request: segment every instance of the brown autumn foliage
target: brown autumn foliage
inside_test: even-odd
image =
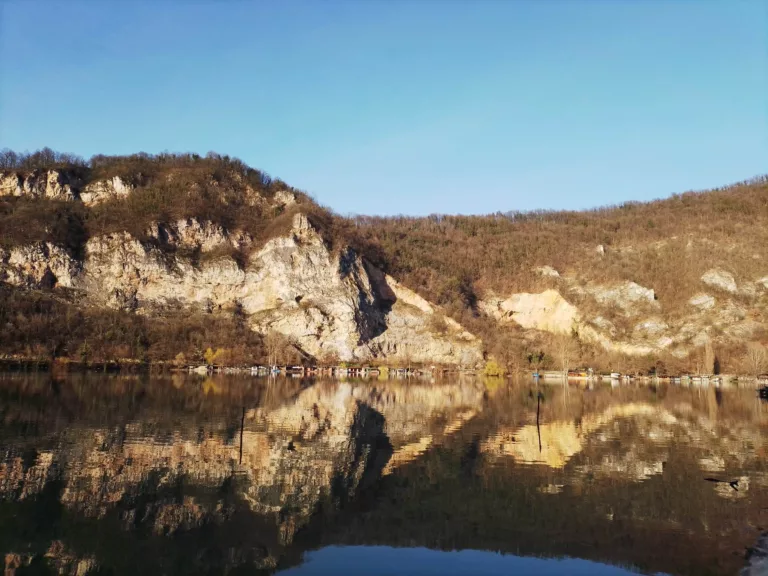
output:
[[[46,360],[62,358],[89,363],[118,362],[164,362],[204,364],[206,350],[211,347],[220,353],[217,362],[228,365],[267,364],[268,349],[263,337],[250,329],[236,312],[215,314],[184,311],[167,311],[162,315],[142,315],[116,310],[79,306],[52,292],[20,290],[0,283],[0,357]],[[272,360],[281,363],[294,363],[301,358],[289,342],[270,350]]]
[[[7,150],[0,152],[0,170],[29,172],[56,168],[69,170],[85,183],[118,176],[136,188],[127,198],[111,200],[90,208],[77,203],[44,199],[0,198],[0,247],[46,240],[66,247],[77,256],[90,236],[124,230],[142,239],[151,223],[195,217],[217,223],[229,230],[242,229],[255,237],[254,249],[270,238],[286,232],[296,211],[304,212],[333,250],[349,246],[428,299],[444,307],[447,313],[485,341],[487,353],[513,370],[557,366],[556,348],[546,336],[526,334],[514,327],[501,327],[478,312],[477,301],[491,292],[504,296],[517,291],[540,291],[549,286],[560,287],[556,279],[544,278],[535,272],[536,266],[553,266],[562,275],[603,284],[628,280],[654,289],[668,317],[683,313],[686,301],[701,288],[699,277],[713,266],[732,272],[737,278],[754,279],[768,274],[763,261],[768,240],[768,176],[707,192],[689,192],[650,203],[632,203],[586,211],[512,212],[482,216],[368,217],[343,218],[316,204],[306,195],[229,156],[185,154],[94,156],[89,161],[45,149],[31,154],[18,154]],[[628,371],[691,371],[697,361],[672,358],[621,358],[577,341],[573,362]],[[178,337],[165,347],[157,341],[155,358],[171,359],[180,353],[191,359],[202,356]],[[279,189],[294,192],[299,204],[287,209],[277,208],[269,201]],[[723,370],[742,362],[744,349],[717,349]],[[587,314],[596,306],[589,297],[572,293],[567,297]],[[625,320],[620,313],[600,312],[620,328]],[[241,262],[247,255],[233,250],[229,255]],[[125,316],[126,331],[138,321]],[[206,344],[229,349],[226,342],[211,342]],[[266,202],[253,202],[254,193]]]
[[[75,255],[79,255],[89,236],[89,232],[86,226],[86,212],[83,206],[75,203],[49,199],[29,200],[24,198],[0,197],[0,247],[9,247],[41,241],[55,244],[65,247]]]
[[[76,255],[91,236],[126,231],[138,238],[145,239],[147,229],[154,222],[166,223],[189,217],[210,221],[229,230],[242,230],[249,233],[258,243],[289,229],[293,213],[305,204],[310,208],[311,202],[307,196],[262,172],[248,167],[240,160],[212,153],[204,157],[193,154],[137,154],[129,156],[95,156],[87,162],[70,155],[64,155],[45,149],[28,155],[17,154],[7,150],[0,152],[0,170],[11,170],[22,174],[51,169],[65,170],[77,176],[82,185],[117,176],[135,188],[126,198],[110,200],[89,208],[81,204],[41,198],[0,198],[0,246],[10,246],[39,241],[48,241],[67,247]],[[278,190],[291,191],[296,197],[298,205],[287,210],[269,202]]]
[[[678,303],[700,289],[699,278],[709,268],[719,266],[742,278],[754,279],[768,273],[762,261],[768,241],[768,176],[712,191],[689,192],[649,203],[633,203],[585,211],[510,213],[481,216],[377,217],[361,216],[355,217],[356,233],[379,249],[379,263],[405,284],[437,303],[458,309],[471,308],[484,291],[491,290],[503,295],[518,291],[540,289],[545,281],[533,270],[539,266],[552,266],[561,273],[603,282],[630,280],[654,289],[662,302]],[[597,253],[597,246],[603,246],[604,254]]]
[[[556,346],[546,338],[524,337],[514,328],[501,328],[478,313],[476,302],[490,292],[503,296],[522,291],[539,292],[549,287],[567,291],[560,280],[540,276],[535,269],[547,265],[578,281],[609,285],[614,282],[631,281],[654,290],[666,316],[671,319],[686,314],[686,301],[702,289],[700,278],[705,271],[717,267],[730,272],[740,280],[754,280],[768,275],[765,259],[768,242],[768,177],[764,176],[723,188],[704,192],[689,192],[649,203],[633,203],[579,212],[568,211],[520,213],[516,212],[479,216],[379,217],[359,216],[354,219],[359,244],[377,247],[369,257],[404,284],[442,306],[455,318],[484,339],[488,354],[504,359],[509,368],[555,367]],[[604,369],[667,373],[689,372],[705,365],[701,350],[682,360],[674,357],[633,358],[610,354],[580,341],[573,362]],[[629,330],[628,319],[618,310],[598,306],[591,297],[572,292],[565,294],[585,315],[598,311],[620,329]],[[738,371],[744,351],[741,345],[718,346],[719,371]],[[524,359],[544,350],[544,360],[532,363]]]

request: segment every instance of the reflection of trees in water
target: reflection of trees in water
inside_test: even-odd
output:
[[[482,399],[481,387],[473,384],[469,392],[452,385],[447,387],[377,383],[373,386],[344,383],[295,384],[291,381],[267,381],[262,388],[253,387],[254,379],[238,389],[235,381],[176,379],[151,381],[116,379],[99,384],[82,380],[60,383],[57,399],[69,409],[65,422],[44,422],[39,436],[23,441],[42,449],[29,459],[16,456],[20,445],[14,446],[0,467],[0,483],[7,497],[30,503],[43,493],[54,470],[64,482],[57,499],[64,513],[82,523],[110,524],[119,529],[158,538],[170,533],[183,540],[200,531],[229,535],[233,520],[244,515],[260,520],[260,531],[248,530],[248,539],[226,563],[240,564],[241,553],[255,542],[267,552],[247,561],[268,569],[288,553],[296,531],[310,530],[316,516],[325,517],[354,498],[355,493],[377,479],[393,452],[387,433],[407,439],[434,419],[444,433],[453,433],[471,413],[466,410],[453,419],[449,412]],[[46,420],[39,412],[25,411],[24,404],[49,395],[44,379],[17,379],[14,422]],[[106,412],[95,416],[87,409],[89,385],[93,395],[90,403],[104,408]],[[57,410],[43,403],[43,412]],[[275,384],[289,384],[279,391]],[[388,414],[387,421],[377,408]]]
[[[3,471],[2,550],[24,550],[26,537],[44,555],[56,541],[59,558],[88,558],[132,572],[179,567],[192,574],[225,564],[270,567],[299,560],[301,550],[323,544],[342,543],[423,545],[440,548],[481,548],[528,554],[572,555],[678,573],[733,573],[741,559],[733,554],[756,538],[748,524],[761,522],[763,491],[754,489],[768,478],[761,459],[766,412],[752,391],[673,388],[597,388],[591,391],[559,385],[537,389],[525,383],[489,387],[473,383],[443,386],[396,382],[354,383],[216,379],[216,394],[189,378],[148,380],[140,378],[93,382],[85,377],[52,385],[45,379],[17,379],[2,388],[3,438],[14,439]],[[727,500],[704,475],[749,476],[750,489]],[[25,474],[38,491],[28,489],[23,498],[8,488],[12,474]],[[504,435],[513,458],[494,453],[493,442]],[[542,395],[539,431],[535,427],[539,391]],[[520,464],[538,459],[550,466]],[[530,443],[532,458],[521,457]],[[54,469],[71,475],[51,476]]]
[[[658,444],[648,437],[654,424],[643,409],[633,416],[617,418],[616,437],[593,441],[587,438],[581,451],[562,467],[519,465],[512,459],[501,461],[482,457],[470,477],[460,474],[462,454],[451,446],[439,446],[389,479],[360,511],[326,537],[325,543],[411,545],[415,542],[425,546],[448,549],[464,547],[549,556],[570,555],[617,563],[629,563],[648,570],[682,574],[734,574],[743,563],[743,549],[757,537],[754,526],[765,519],[759,509],[767,504],[763,495],[749,491],[743,501],[726,500],[703,478],[698,455],[712,449],[728,452],[735,447],[729,440],[718,447],[707,442],[723,433],[707,426],[706,398],[693,391],[672,392],[667,401],[691,417],[687,425],[701,427],[700,437],[672,434]],[[653,457],[664,466],[638,474],[626,474],[633,450],[637,458]],[[759,471],[763,466],[752,448],[744,446],[741,455],[728,462]],[[495,419],[512,409],[502,405],[495,408],[500,414],[484,413],[480,419]],[[742,441],[756,430],[748,424],[734,436]],[[624,398],[645,399],[646,391],[619,393]],[[488,423],[476,419],[466,431],[468,436]],[[749,396],[737,397],[729,407],[737,412]],[[615,463],[617,468],[600,471],[600,465]],[[606,398],[594,398],[595,405],[604,406]],[[596,415],[585,413],[580,420],[597,419]],[[522,420],[529,422],[536,412],[528,412]],[[729,393],[723,394],[723,406],[728,405]]]

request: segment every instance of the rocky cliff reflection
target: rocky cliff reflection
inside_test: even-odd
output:
[[[527,383],[503,384],[466,380],[447,383],[387,381],[339,382],[223,378],[218,379],[74,376],[66,377],[7,375],[0,378],[0,547],[8,574],[37,568],[62,573],[212,573],[271,571],[302,562],[303,552],[329,545],[425,546],[436,549],[473,549],[549,557],[572,556],[654,572],[681,574],[732,574],[744,564],[744,552],[768,522],[767,467],[764,460],[767,413],[754,391],[639,387],[584,390],[559,386],[538,389]]]

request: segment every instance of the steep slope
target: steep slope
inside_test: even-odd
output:
[[[31,204],[50,202],[77,204],[79,219],[58,236],[45,224],[37,239],[8,237],[0,251],[0,281],[22,289],[66,291],[82,306],[117,309],[148,315],[191,309],[235,316],[260,335],[282,334],[286,344],[319,361],[363,361],[441,363],[474,366],[482,361],[482,343],[424,299],[379,270],[341,238],[330,238],[334,219],[293,189],[279,186],[268,195],[229,175],[229,181],[208,183],[199,175],[189,182],[186,167],[175,167],[134,188],[118,176],[92,181],[62,169],[22,173],[0,173],[0,193],[9,197],[7,222]],[[73,228],[82,227],[79,243],[66,242]],[[132,217],[122,223],[113,217],[127,209]],[[243,213],[252,211],[262,219],[256,225]],[[55,215],[72,209],[62,205],[50,207]],[[173,195],[163,189],[170,177],[175,186]],[[159,201],[160,207],[138,208],[152,200]],[[99,210],[83,206],[84,202],[97,205]]]
[[[434,362],[477,366],[484,352],[512,368],[584,363],[601,369],[642,370],[667,367],[674,370],[756,372],[768,369],[768,183],[766,176],[715,191],[676,195],[669,199],[580,212],[509,213],[486,216],[433,216],[426,218],[341,218],[318,206],[304,194],[227,156],[174,155],[78,158],[45,151],[26,156],[0,156],[0,283],[43,292],[56,300],[43,315],[33,297],[23,318],[0,305],[0,317],[25,349],[0,343],[7,353],[65,355],[92,350],[94,340],[102,341],[105,328],[71,346],[51,346],[24,326],[50,323],[50,316],[63,317],[60,300],[77,310],[119,310],[168,323],[174,313],[183,344],[174,352],[153,338],[142,336],[139,348],[127,336],[100,355],[105,359],[119,356],[125,348],[150,349],[152,360],[180,354],[200,360],[205,347],[232,349],[236,344],[183,330],[179,319],[192,312],[231,323],[233,334],[244,327],[265,338],[261,358],[267,354],[267,335],[282,335],[300,355],[326,361]],[[746,345],[761,347],[749,359]]]
[[[743,356],[745,343],[766,343],[768,332],[768,182],[767,176],[718,190],[684,194],[645,204],[634,203],[584,212],[507,213],[488,216],[433,216],[426,218],[356,218],[360,235],[377,245],[388,272],[445,308],[455,318],[485,338],[496,338],[495,325],[514,327],[510,334],[524,334],[523,355],[543,347],[554,356],[554,347],[541,344],[540,334],[570,335],[583,346],[618,355],[654,358],[681,364],[683,369],[697,369],[703,347],[712,346],[727,370],[746,370],[738,361]],[[475,328],[474,323],[484,321],[487,328]]]
[[[658,300],[653,290],[631,282],[618,282],[606,284],[594,284],[588,280],[565,276],[557,284],[557,289],[549,288],[538,293],[514,293],[504,300],[491,294],[479,302],[480,310],[502,323],[513,323],[522,327],[556,334],[573,335],[584,341],[596,344],[608,351],[637,356],[659,355],[668,353],[677,358],[685,358],[693,351],[710,343],[737,344],[763,339],[768,325],[768,290],[761,279],[744,282],[737,291],[733,275],[720,269],[712,269],[701,276],[703,291],[694,295],[682,305],[668,304]],[[734,284],[733,290],[712,283],[712,279],[723,278]]]

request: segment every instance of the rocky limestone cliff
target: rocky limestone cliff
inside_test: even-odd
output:
[[[234,248],[248,248],[254,240],[248,234],[238,231],[231,234],[220,225],[201,221],[195,218],[184,218],[170,224],[153,223],[146,232],[146,236],[156,241],[158,245],[170,247],[175,249],[182,248],[207,252],[230,245]]]
[[[513,321],[523,327],[555,333],[570,334],[572,330],[578,326],[579,317],[577,308],[565,300],[558,291],[549,289],[539,294],[524,293],[514,294],[504,300],[492,296],[480,302],[480,308],[487,314],[503,322]]]
[[[82,265],[69,254],[65,249],[48,242],[42,242],[29,245],[7,249],[0,248],[0,280],[16,286],[31,288],[51,288],[55,286],[70,288],[82,270]]]
[[[78,171],[63,169],[53,170],[34,170],[29,172],[9,171],[0,171],[0,197],[5,196],[33,198],[45,198],[57,200],[81,202],[87,206],[93,206],[109,200],[123,199],[130,195],[137,187],[127,180],[118,176],[114,176],[88,182],[79,176]],[[287,207],[295,205],[297,201],[295,194],[287,190],[277,190],[272,199],[268,201],[240,178],[243,192],[248,205],[270,205],[274,207]],[[172,179],[174,175],[170,174],[167,178]],[[138,174],[141,180],[142,175]]]
[[[79,199],[79,191],[82,185],[82,181],[68,171],[48,170],[46,171],[34,171],[28,174],[23,174],[15,172],[0,172],[0,196],[13,196],[20,197],[24,196],[36,198],[41,197],[53,199],[70,201]]]
[[[733,274],[719,269],[708,270],[700,279],[702,289],[712,291],[715,295],[703,291],[690,298],[684,314],[667,312],[662,301],[658,300],[653,289],[629,281],[605,285],[570,276],[564,276],[549,266],[537,268],[540,275],[558,283],[557,288],[549,288],[537,293],[519,293],[503,298],[491,293],[479,302],[480,311],[502,323],[515,323],[524,328],[557,334],[577,333],[582,340],[596,344],[609,351],[638,356],[668,352],[678,357],[684,357],[711,339],[718,338],[724,342],[739,342],[747,340],[767,325],[763,303],[768,296],[768,291],[760,278],[738,284]],[[589,310],[583,310],[575,302],[586,304]],[[620,325],[608,317],[618,318]]]
[[[703,344],[714,345],[725,371],[743,371],[745,344],[764,344],[768,326],[768,270],[765,266],[766,177],[707,193],[687,194],[657,202],[581,214],[432,217],[428,219],[341,218],[328,213],[299,191],[229,156],[186,154],[95,156],[89,161],[45,149],[32,154],[7,153],[0,176],[1,225],[0,244],[0,282],[28,289],[67,288],[59,306],[107,306],[148,314],[162,312],[179,319],[180,308],[236,312],[238,331],[246,323],[258,333],[283,333],[303,354],[324,361],[347,360],[478,364],[481,343],[424,297],[439,302],[479,334],[488,335],[486,350],[500,357],[507,342],[547,348],[538,332],[572,335],[611,352],[654,357],[670,368],[692,370]],[[14,336],[4,345],[10,355],[28,357],[46,349],[44,335],[17,346],[23,338]],[[528,333],[520,340],[518,330],[497,332],[491,320],[518,325]],[[98,360],[121,353],[125,345],[116,343],[97,352]],[[286,234],[291,216],[300,212],[309,213],[317,232],[304,217]],[[250,356],[239,349],[235,357],[263,358],[257,337]],[[181,346],[177,353],[199,359],[198,348]],[[579,351],[584,361],[596,351],[589,345]],[[163,349],[158,355],[175,355],[152,341],[147,350]],[[369,265],[374,260],[403,284]],[[64,354],[89,347],[73,341]],[[29,330],[20,325],[7,333],[27,334]],[[541,225],[547,226],[547,236],[536,236]],[[679,363],[668,355],[692,358]],[[348,241],[358,252],[342,247]]]
[[[0,196],[7,196],[37,198],[46,198],[67,201],[80,201],[87,205],[94,205],[107,200],[126,197],[135,188],[117,176],[85,184],[81,178],[71,171],[65,170],[38,170],[27,173],[13,172],[0,172]]]
[[[108,200],[127,197],[134,188],[117,176],[108,179],[94,182],[87,185],[79,192],[79,198],[85,205],[93,205]]]
[[[298,213],[289,234],[271,239],[258,250],[251,250],[252,239],[246,234],[189,217],[170,224],[154,223],[146,233],[147,239],[137,239],[125,231],[91,238],[85,243],[82,261],[53,244],[41,243],[0,251],[0,281],[29,288],[65,287],[80,291],[91,304],[142,312],[165,307],[194,307],[212,311],[240,309],[253,329],[262,333],[277,332],[289,338],[302,351],[320,360],[394,360],[474,366],[482,360],[481,342],[418,295],[369,264],[349,247],[332,252],[304,214]],[[249,254],[243,263],[226,255],[226,249],[243,249]],[[222,255],[195,259],[189,253],[204,254],[223,249]],[[442,321],[440,330],[433,329],[436,317]]]

